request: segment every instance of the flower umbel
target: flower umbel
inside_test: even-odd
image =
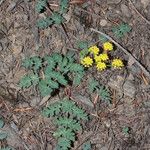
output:
[[[102,62],[98,62],[96,66],[97,70],[101,71],[106,69],[107,65],[106,67],[106,63]]]
[[[113,59],[112,63],[112,67],[116,68],[121,69],[124,65],[121,59]]]
[[[87,57],[85,57],[81,60],[81,64],[85,66],[85,67],[89,67],[92,66],[93,62],[92,57],[91,59],[88,55]]]
[[[102,61],[107,61],[109,58],[107,54],[104,53],[99,55],[97,57],[97,54],[94,58],[96,63]]]
[[[105,42],[104,44],[103,42],[103,48],[105,51],[109,50],[107,51],[112,51],[113,49],[113,44],[109,42]]]
[[[92,46],[88,49],[89,51],[89,52],[95,55],[97,55],[99,52],[99,48],[96,46]]]

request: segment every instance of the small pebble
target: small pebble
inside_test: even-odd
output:
[[[103,18],[100,22],[100,25],[103,27],[107,25],[107,21],[104,19]]]

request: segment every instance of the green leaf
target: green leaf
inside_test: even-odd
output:
[[[54,132],[53,136],[57,137],[55,138],[63,137],[72,141],[75,141],[75,136],[74,131],[73,133],[71,129],[68,129],[60,127],[61,128],[59,128]]]
[[[1,132],[0,135],[0,140],[6,139],[7,137],[7,133],[3,132]]]
[[[47,63],[49,68],[51,68],[51,69],[55,68],[56,63],[53,58],[54,57],[49,56],[45,56],[44,59]]]
[[[2,118],[0,118],[0,128],[3,128],[4,124],[4,122]]]
[[[47,84],[53,89],[55,89],[59,88],[59,84],[55,81],[53,81],[53,80],[49,78],[50,79],[46,79]]]
[[[82,50],[81,50],[79,54],[81,59],[85,57],[89,52],[88,49],[84,49]]]
[[[42,68],[42,59],[40,57],[36,56],[32,57],[31,56],[32,63],[33,61],[33,68],[36,72],[41,66]]]
[[[64,71],[66,66],[67,66],[69,61],[68,62],[68,58],[64,57],[61,63],[60,61],[58,65],[59,65],[59,69],[62,73]]]
[[[61,63],[63,58],[61,54],[57,53],[53,53],[51,56],[54,60],[56,63]]]
[[[31,68],[33,64],[32,60],[29,58],[27,58],[23,60],[22,65],[23,67],[27,68]]]
[[[64,100],[60,102],[60,103],[62,107],[61,106],[62,111],[68,113],[72,114],[72,109],[75,105],[75,103],[73,101],[67,100],[64,99]]]
[[[99,36],[99,40],[103,43],[107,42],[108,40],[105,36],[101,35]]]
[[[68,148],[71,148],[71,140],[70,140],[66,138],[62,137],[58,139],[58,144],[57,142],[58,148],[57,146],[56,150],[68,150]]]
[[[131,31],[131,27],[127,24],[123,23],[118,26],[113,28],[112,30],[115,35],[117,38],[121,38],[127,33]]]
[[[90,78],[88,85],[88,89],[90,93],[93,93],[99,85],[98,81],[94,80],[94,78]]]
[[[84,67],[82,65],[75,63],[74,62],[70,68],[70,71],[73,72],[83,72],[84,71]]]
[[[129,134],[130,128],[126,126],[127,127],[123,127],[123,131],[125,134]]]
[[[92,147],[90,141],[89,141],[85,143],[84,143],[82,147],[82,150],[92,150]]]
[[[72,108],[73,111],[72,115],[77,117],[77,119],[79,119],[80,121],[80,119],[84,120],[88,120],[88,117],[86,113],[81,109],[75,106]]]
[[[47,18],[44,19],[44,18],[38,20],[37,23],[37,27],[41,28],[39,29],[43,29],[47,28],[53,24],[54,22],[51,17],[47,17]]]
[[[8,147],[4,148],[1,148],[0,150],[15,150],[15,149]]]
[[[78,121],[73,119],[73,118],[64,117],[60,117],[53,122],[58,126],[64,127],[65,128],[69,128],[73,130],[74,131],[78,131],[82,129],[80,123],[76,122]]]
[[[83,78],[84,74],[82,73],[79,73],[75,74],[73,82],[73,85],[77,86],[80,85],[81,81]]]
[[[31,78],[27,75],[26,75],[22,77],[19,83],[19,86],[22,88],[26,88],[30,87],[32,83],[31,82]]]
[[[55,103],[47,107],[43,110],[43,115],[47,117],[52,117],[57,115],[60,114],[61,110],[61,105],[60,107],[59,103]]]
[[[31,73],[33,74],[29,74],[29,76],[33,85],[37,85],[39,82],[39,78],[38,74]]]
[[[62,14],[67,12],[68,10],[69,5],[69,1],[67,0],[61,0],[60,3],[60,8],[59,13],[61,13]]]
[[[65,56],[67,57],[70,63],[74,61],[75,53],[74,51],[68,51]]]
[[[61,23],[65,21],[65,20],[61,14],[57,12],[54,12],[52,16],[51,17],[55,24],[60,25]]]
[[[47,0],[38,0],[36,6],[35,5],[35,9],[38,13],[42,13],[40,12],[43,11],[45,8],[47,4]]]
[[[110,103],[111,101],[111,97],[109,92],[108,89],[107,90],[104,86],[100,86],[100,87],[96,89],[98,94],[102,100],[107,102]]]
[[[23,66],[27,68],[32,68],[36,71],[37,70],[42,66],[42,62],[41,58],[37,57],[38,56],[33,56],[33,57],[25,59],[23,62]]]
[[[84,41],[80,41],[77,43],[77,47],[81,49],[88,49],[88,42]]]
[[[50,77],[55,79],[61,84],[65,86],[67,85],[67,81],[63,75],[59,72],[54,71],[50,73],[49,74]]]
[[[52,67],[48,65],[45,69],[44,73],[46,78],[51,78],[50,74],[53,72],[53,68]]]
[[[41,80],[39,83],[39,90],[41,94],[42,97],[49,95],[50,95],[53,90],[50,88],[45,80]]]

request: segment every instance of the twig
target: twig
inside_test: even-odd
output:
[[[130,5],[131,4],[133,8],[136,12],[146,23],[150,25],[150,21],[145,18],[136,8],[132,2],[133,1],[129,0]]]
[[[136,59],[129,51],[124,48],[114,40],[112,40],[114,39],[104,33],[101,32],[95,29],[91,28],[91,31],[97,32],[98,33],[105,37],[111,41],[118,47],[126,54],[131,58],[135,61],[133,62],[137,62],[135,63],[142,69],[146,76],[147,75],[149,78],[150,80],[150,72]]]

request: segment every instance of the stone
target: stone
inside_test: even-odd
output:
[[[149,0],[141,0],[141,2],[144,6],[144,8],[146,8],[150,2]]]
[[[103,27],[107,25],[107,21],[104,19],[103,18],[100,22],[100,25]]]
[[[127,18],[131,18],[131,13],[129,12],[131,12],[128,7],[124,4],[121,4],[121,10],[124,16],[129,17]]]
[[[118,95],[122,95],[122,93],[123,91],[125,96],[129,96],[130,98],[134,98],[136,90],[133,80],[132,80],[129,78],[126,79],[124,83],[124,78],[120,76],[117,76],[116,79],[110,78],[110,82],[109,80],[108,85],[113,89],[115,89],[118,93]]]
[[[37,106],[40,101],[40,98],[36,98],[36,97],[32,99],[30,103],[31,106],[33,107]]]
[[[136,89],[133,81],[132,80],[129,80],[125,81],[125,82],[123,86],[124,94],[128,96],[133,98],[135,95]]]

